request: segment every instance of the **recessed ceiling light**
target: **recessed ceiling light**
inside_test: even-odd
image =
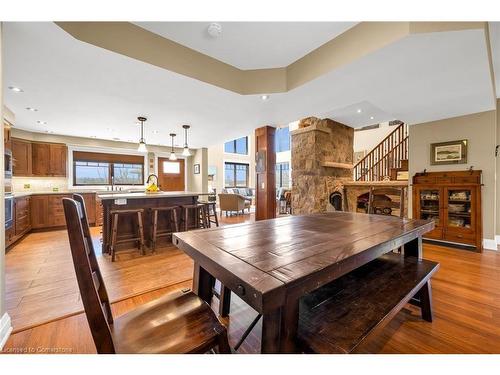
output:
[[[90,138],[98,138],[94,135],[91,135]]]
[[[8,88],[12,91],[18,93],[24,92],[24,90],[18,87],[14,86],[9,86]]]
[[[153,130],[153,134],[159,134],[159,131],[157,130]]]
[[[37,122],[36,120],[37,124],[42,125],[46,125],[47,123],[47,121],[45,121],[37,120]]]
[[[361,113],[362,111],[362,109],[357,109],[357,113]]]
[[[271,97],[269,95],[265,94],[266,95],[262,95],[261,98],[264,102],[265,101],[269,99]]]
[[[38,109],[31,107],[26,107],[26,110],[34,112],[38,111]]]
[[[47,130],[44,132],[52,134],[53,132],[54,134],[54,132],[50,130]]]
[[[370,119],[373,120],[374,120],[374,116],[371,116]]]
[[[121,139],[117,137],[114,137],[113,140],[118,141]]]

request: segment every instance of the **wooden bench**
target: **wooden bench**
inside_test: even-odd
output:
[[[323,353],[351,353],[369,336],[385,326],[408,302],[420,306],[423,320],[432,321],[431,290],[430,279],[439,267],[438,263],[391,253],[385,255],[326,285],[303,297],[300,303],[300,314],[298,336],[301,344],[306,352]]]

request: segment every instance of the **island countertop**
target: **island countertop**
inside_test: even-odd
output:
[[[143,199],[166,198],[193,197],[203,195],[209,195],[210,193],[205,192],[177,191],[161,191],[156,193],[134,192],[132,193],[128,192],[108,192],[98,193],[98,197],[102,200],[117,199]]]

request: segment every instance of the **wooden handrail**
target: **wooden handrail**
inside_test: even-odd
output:
[[[406,124],[402,123],[389,134],[371,151],[353,167],[354,181],[373,181],[380,180],[385,176],[390,175],[390,169],[400,165],[402,160],[407,160],[408,156],[408,141],[407,128]]]

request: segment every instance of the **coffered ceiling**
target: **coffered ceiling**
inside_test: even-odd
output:
[[[26,130],[136,142],[140,132],[135,120],[138,115],[147,115],[146,142],[154,144],[169,144],[168,134],[173,131],[181,134],[181,124],[192,124],[191,143],[194,147],[207,146],[250,133],[256,128],[265,124],[280,125],[311,115],[333,118],[350,126],[357,127],[394,119],[417,123],[494,109],[493,90],[484,28],[469,25],[444,31],[430,24],[413,26],[414,32],[407,32],[407,25],[401,25],[401,32],[389,42],[379,44],[377,48],[356,55],[361,47],[353,41],[343,46],[328,41],[330,52],[335,53],[344,48],[341,58],[349,53],[351,57],[335,65],[340,59],[321,65],[326,51],[321,47],[295,62],[297,52],[285,54],[282,60],[265,60],[265,53],[257,53],[247,67],[266,67],[295,61],[283,71],[295,80],[292,87],[270,94],[269,100],[263,101],[255,85],[255,94],[245,95],[209,82],[212,77],[200,79],[141,60],[138,48],[129,55],[115,52],[109,44],[104,48],[78,40],[53,22],[37,23],[4,23],[4,102],[16,113],[16,126]],[[310,44],[302,43],[300,55],[322,42],[319,31]],[[209,61],[218,69],[222,63],[225,71],[243,72],[214,59]],[[356,25],[338,36],[348,41],[354,30],[363,30]],[[17,93],[7,90],[8,86],[21,87],[25,92]],[[175,68],[187,70],[190,66],[181,61]],[[124,45],[133,45],[134,39],[124,39]],[[250,32],[246,40],[253,42],[255,35]],[[107,42],[120,39],[107,34]],[[347,25],[334,25],[337,32]],[[225,57],[207,51],[219,60]],[[37,108],[36,112],[26,110],[27,106]],[[307,68],[314,65],[316,71],[308,76],[312,70]],[[319,59],[313,65],[309,56]]]
[[[205,22],[135,22],[138,26],[231,65],[243,70],[285,67],[357,24],[353,22],[225,22],[219,23],[222,31],[219,37],[211,37],[207,30],[209,23]]]

